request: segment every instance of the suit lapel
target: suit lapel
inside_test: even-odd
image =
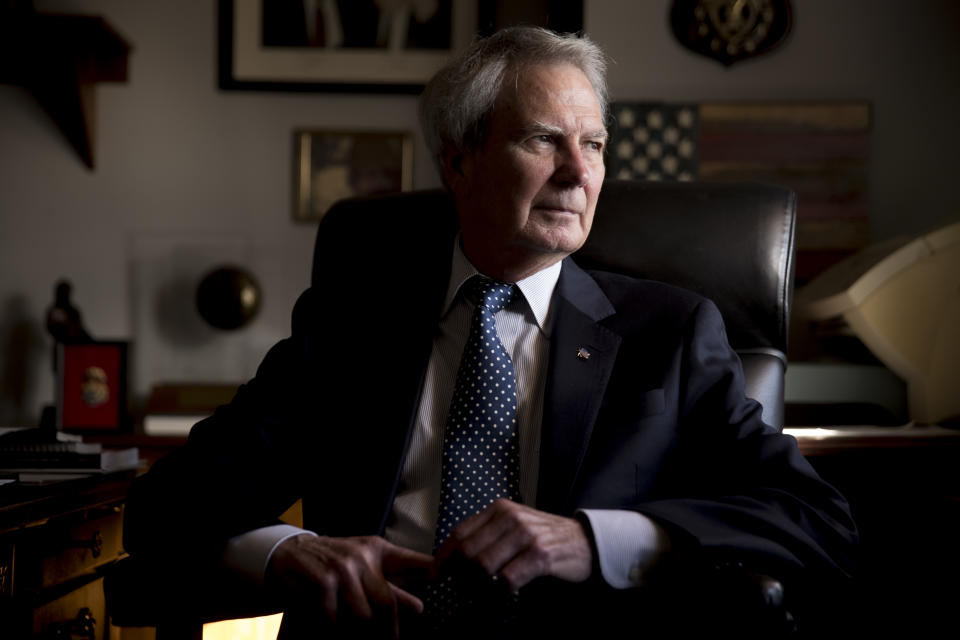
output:
[[[598,322],[615,313],[615,309],[594,280],[567,258],[563,265],[554,302],[554,324],[550,340],[550,351],[541,434],[541,447],[537,499],[537,508],[563,514],[568,510],[566,504],[575,481],[615,360],[621,337]]]
[[[405,321],[399,327],[398,335],[406,336],[405,344],[395,345],[395,365],[385,371],[382,380],[371,380],[372,388],[390,388],[389,400],[383,407],[384,416],[383,425],[389,425],[380,444],[379,468],[385,472],[377,489],[376,498],[381,507],[377,532],[384,532],[401,476],[416,417],[434,337],[449,279],[453,241],[456,232],[455,217],[454,224],[445,226],[435,237],[421,245],[424,249],[404,264],[405,280],[419,285],[411,288],[402,287],[396,293],[398,299],[393,308],[406,309]]]
[[[367,229],[377,229],[368,249],[376,258],[356,266],[369,282],[383,282],[383,286],[372,293],[363,292],[348,331],[337,338],[358,362],[351,382],[375,393],[369,395],[359,394],[346,415],[353,414],[356,427],[342,440],[341,453],[335,455],[343,477],[351,478],[338,492],[333,492],[343,518],[324,527],[337,535],[383,532],[400,479],[421,394],[433,340],[449,278],[453,241],[457,231],[456,217],[444,199],[424,211],[380,210],[360,218]],[[337,241],[327,240],[341,251],[353,250],[352,237],[365,237],[361,230],[351,227]]]

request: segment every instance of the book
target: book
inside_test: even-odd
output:
[[[237,391],[237,385],[215,384],[161,384],[154,387],[146,404],[142,423],[144,435],[163,437],[186,437],[194,425],[214,413],[217,407],[229,403]]]
[[[102,445],[98,443],[91,443],[80,441],[27,442],[18,442],[7,444],[0,440],[0,458],[7,456],[28,456],[34,454],[75,453],[80,454],[95,454],[102,452]]]
[[[37,471],[35,472],[25,472],[16,474],[16,481],[21,485],[35,485],[33,486],[56,484],[64,481],[81,479],[95,475],[90,472],[81,473],[73,472],[59,472]]]
[[[145,435],[165,437],[186,437],[196,423],[206,418],[210,414],[147,414],[143,420],[143,431]]]
[[[100,443],[86,442],[78,435],[38,428],[1,428],[0,433],[0,473],[56,472],[61,473],[100,473],[137,467],[139,463],[139,450],[135,447],[120,449],[104,449]]]
[[[0,451],[0,473],[33,473],[46,472],[69,473],[103,473],[136,468],[139,464],[139,451],[137,446],[119,449],[103,449],[93,452],[87,452],[48,450],[22,451]]]
[[[82,442],[82,435],[75,434],[38,427],[0,427],[0,448],[14,444],[72,442]]]

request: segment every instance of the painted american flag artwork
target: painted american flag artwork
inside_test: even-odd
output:
[[[837,261],[866,246],[869,242],[868,213],[868,170],[871,109],[867,102],[707,102],[701,103],[615,102],[611,106],[610,140],[607,157],[607,178],[665,181],[756,181],[789,186],[798,196],[797,245],[797,282],[802,283]]]

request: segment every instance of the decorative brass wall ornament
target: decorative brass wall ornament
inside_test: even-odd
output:
[[[771,51],[784,40],[792,25],[792,18],[789,0],[674,0],[671,9],[671,23],[674,34],[684,46],[699,54],[712,58],[727,66],[739,61]]]

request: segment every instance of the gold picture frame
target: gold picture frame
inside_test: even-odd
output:
[[[413,181],[413,151],[412,136],[409,132],[395,131],[348,131],[299,129],[294,132],[295,157],[293,212],[293,219],[300,222],[318,222],[334,202],[350,197],[391,193],[411,190]]]

